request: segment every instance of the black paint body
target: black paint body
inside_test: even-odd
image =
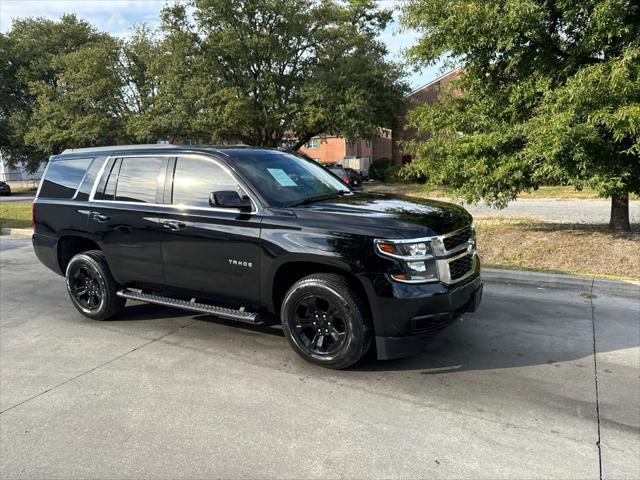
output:
[[[480,300],[481,288],[479,261],[475,263],[475,273],[453,286],[442,283],[407,284],[394,281],[389,275],[400,271],[398,261],[377,254],[373,239],[402,239],[430,237],[449,233],[470,225],[473,219],[462,207],[444,202],[388,195],[360,193],[296,207],[276,208],[269,206],[234,163],[234,148],[211,148],[166,146],[132,151],[123,146],[91,153],[77,151],[52,157],[49,163],[76,157],[95,158],[72,200],[62,200],[37,197],[35,201],[33,246],[40,262],[63,276],[64,254],[60,246],[64,239],[82,238],[95,243],[105,254],[114,278],[121,285],[191,295],[235,306],[276,313],[283,295],[290,285],[281,284],[294,272],[333,271],[346,275],[365,296],[375,332],[378,358],[393,358],[418,352],[438,328],[428,328],[432,318],[435,325],[449,325],[464,312],[475,309]],[[212,157],[229,168],[254,201],[252,213],[171,206],[162,190],[171,182],[170,175],[158,181],[157,204],[90,201],[93,183],[106,163],[116,158],[143,154],[166,156],[167,166],[177,156],[188,154]]]

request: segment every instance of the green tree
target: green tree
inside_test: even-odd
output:
[[[640,193],[640,152],[637,141],[640,128],[640,10],[637,3],[629,0],[505,0],[490,2],[479,0],[451,0],[440,4],[426,0],[410,0],[403,9],[403,25],[420,31],[421,37],[408,53],[416,64],[434,63],[438,58],[446,58],[449,64],[464,66],[464,75],[457,86],[465,92],[464,97],[448,98],[438,104],[424,105],[412,111],[411,122],[420,132],[430,134],[426,140],[412,142],[410,147],[419,159],[409,169],[409,173],[422,173],[467,201],[485,200],[497,206],[503,206],[523,191],[551,182],[594,188],[603,196],[612,198],[610,227],[615,230],[629,230],[629,193]]]
[[[5,34],[0,34],[0,153],[12,166],[21,162],[32,171],[51,153],[50,149],[42,150],[24,141],[30,124],[37,95],[30,89],[33,83],[56,87],[61,65],[53,61],[57,56],[72,53],[92,43],[104,40],[106,35],[98,32],[87,22],[79,20],[73,15],[64,15],[58,22],[41,18],[20,19],[13,22],[11,29]]]
[[[389,125],[394,117],[404,90],[399,67],[385,60],[386,48],[375,38],[391,18],[388,12],[379,10],[373,0],[351,0],[347,2],[304,0],[192,0],[166,9],[163,14],[164,53],[168,66],[161,81],[157,113],[168,120],[177,110],[175,132],[190,126],[189,133],[206,141],[234,140],[261,146],[277,146],[287,135],[297,149],[316,134],[329,133],[350,136],[373,136],[379,126]]]
[[[55,86],[40,82],[31,82],[31,91],[36,94],[36,104],[24,141],[44,151],[58,152],[70,146],[89,146],[111,144],[128,139],[125,128],[128,114],[124,97],[125,91],[124,78],[119,67],[120,48],[117,41],[109,38],[98,43],[88,45],[73,52],[57,56],[51,64],[60,71]]]

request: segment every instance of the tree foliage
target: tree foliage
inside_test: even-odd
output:
[[[466,95],[419,107],[412,114],[412,124],[422,133],[430,132],[429,139],[414,142],[410,147],[419,158],[409,169],[415,173],[425,173],[432,182],[441,184],[467,201],[485,200],[502,207],[520,192],[550,182],[595,188],[601,195],[613,197],[614,205],[626,205],[627,213],[611,224],[617,228],[628,228],[628,192],[640,193],[640,153],[637,140],[640,123],[640,12],[637,3],[626,0],[503,0],[494,2],[453,0],[438,4],[425,0],[411,0],[403,10],[404,26],[419,29],[421,37],[408,53],[418,65],[446,57],[449,63],[463,66],[463,75],[458,86]]]
[[[0,53],[7,67],[2,69],[2,96],[0,100],[2,152],[13,162],[31,160],[33,166],[64,148],[130,142],[154,142],[163,137],[171,141],[238,142],[261,146],[275,146],[286,140],[299,147],[315,134],[374,137],[378,127],[391,125],[398,111],[405,88],[400,67],[386,60],[387,49],[376,37],[391,19],[390,13],[379,9],[374,0],[350,0],[345,2],[313,0],[189,0],[166,7],[161,13],[161,25],[155,30],[139,25],[124,39],[116,39],[69,15],[56,22],[40,19],[17,20],[7,34],[0,36]]]
[[[0,153],[12,164],[25,162],[33,171],[47,154],[34,145],[25,142],[37,95],[32,89],[32,85],[36,84],[44,86],[56,87],[62,66],[56,60],[58,56],[66,55],[105,39],[107,35],[98,32],[89,24],[71,15],[64,15],[58,22],[40,18],[15,20],[8,34],[0,34],[0,113]]]

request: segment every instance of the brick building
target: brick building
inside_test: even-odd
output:
[[[428,138],[428,134],[417,136],[415,129],[406,127],[407,119],[409,112],[418,105],[426,103],[430,104],[438,101],[444,96],[458,96],[463,95],[461,91],[456,89],[451,83],[459,79],[461,72],[461,68],[457,68],[414,90],[406,96],[407,106],[407,113],[399,120],[399,124],[397,130],[397,138],[394,133],[393,144],[393,154],[392,159],[395,164],[402,164],[411,162],[411,155],[403,151],[402,142],[415,139],[424,139]]]
[[[329,163],[338,162],[344,159],[363,158],[372,161],[381,158],[391,158],[392,150],[392,132],[388,129],[380,128],[378,136],[373,139],[358,139],[352,143],[348,142],[344,137],[334,136],[319,136],[313,138],[306,144],[299,150],[312,158],[322,163]]]

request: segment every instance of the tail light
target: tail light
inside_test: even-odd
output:
[[[349,184],[349,179],[350,178],[346,177],[342,179],[344,180],[343,181],[348,184]]]
[[[35,232],[35,210],[36,204],[34,203],[36,202],[32,203],[32,228]]]

